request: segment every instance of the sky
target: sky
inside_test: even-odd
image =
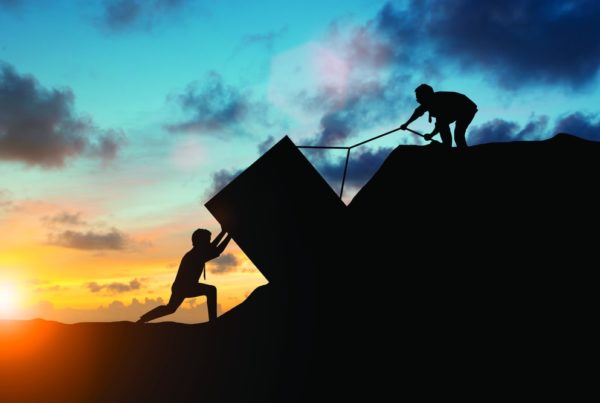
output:
[[[466,136],[470,145],[499,141],[542,140],[562,131],[600,141],[598,72],[600,65],[600,3],[593,0],[418,1],[334,0],[275,1],[201,0],[0,0],[0,285],[0,318],[28,319],[37,317],[64,322],[134,320],[147,310],[167,300],[181,258],[191,247],[190,234],[197,228],[208,228],[215,236],[221,228],[203,204],[286,134],[298,145],[351,145],[401,125],[415,109],[414,87],[428,82],[435,90],[464,92],[480,108]],[[268,282],[233,241],[221,257],[208,264],[207,283],[217,285],[220,314],[241,303],[256,287]],[[425,144],[409,132],[398,132],[352,150],[344,199],[346,203],[365,184],[395,146]],[[302,150],[337,193],[343,172],[345,152]],[[163,319],[191,323],[206,320],[205,298],[189,299],[177,313]],[[424,133],[433,131],[425,116],[410,126]],[[371,281],[386,281],[374,272]]]

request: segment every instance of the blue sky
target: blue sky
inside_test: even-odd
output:
[[[15,229],[0,240],[0,280],[25,289],[33,282],[47,284],[39,293],[22,292],[25,306],[53,303],[57,309],[88,309],[92,320],[94,307],[116,302],[115,309],[134,298],[168,296],[168,287],[192,231],[200,225],[217,232],[219,227],[202,205],[214,192],[286,133],[298,144],[350,145],[401,125],[410,115],[415,105],[413,88],[426,81],[437,90],[464,92],[480,106],[467,138],[471,144],[499,141],[544,139],[562,130],[597,141],[600,137],[598,70],[600,63],[600,7],[594,0],[418,1],[270,1],[252,2],[232,0],[90,0],[68,1],[0,0],[0,223]],[[233,243],[227,259],[232,268],[213,267],[215,284],[225,289],[222,309],[229,309],[265,280]],[[352,152],[347,200],[365,183],[393,148],[400,144],[424,144],[407,132],[394,134]],[[343,154],[305,152],[337,191],[341,177]],[[125,285],[92,292],[84,285],[93,282]],[[425,133],[433,129],[424,117],[410,126]]]

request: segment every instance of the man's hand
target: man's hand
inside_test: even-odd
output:
[[[400,127],[401,130],[406,130],[408,126],[406,123],[404,125],[403,123]]]
[[[433,133],[428,133],[430,134],[426,134],[423,136],[426,141],[431,141],[434,135]]]

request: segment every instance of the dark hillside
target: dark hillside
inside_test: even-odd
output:
[[[396,148],[369,182],[346,208],[288,138],[282,140],[206,204],[209,209],[270,282],[212,325],[101,323],[69,325],[40,321],[0,323],[0,401],[70,402],[198,401],[207,402],[277,402],[334,401],[361,398],[373,401],[418,397],[465,398],[563,396],[573,398],[591,378],[584,362],[588,360],[596,311],[592,302],[596,280],[600,197],[597,191],[600,144],[561,133],[548,141],[480,145],[463,150],[436,147],[403,146]]]

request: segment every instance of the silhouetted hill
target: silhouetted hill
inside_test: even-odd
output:
[[[280,402],[362,400],[381,401],[434,397],[462,399],[568,397],[572,400],[592,374],[578,360],[589,355],[596,310],[592,308],[598,251],[599,197],[596,193],[600,144],[561,134],[547,141],[488,144],[461,150],[431,146],[402,146],[393,151],[372,179],[346,208],[288,138],[283,139],[206,204],[210,211],[233,234],[233,238],[269,280],[238,307],[219,318],[215,326],[166,323],[142,325],[126,323],[66,325],[41,321],[0,323],[0,401],[79,401],[86,402],[129,401]]]

